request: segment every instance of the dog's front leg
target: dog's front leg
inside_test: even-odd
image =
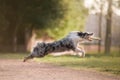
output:
[[[29,59],[32,59],[33,57],[33,55],[31,53],[30,55],[24,58],[23,62],[25,62]]]
[[[85,51],[83,49],[77,48],[76,47],[75,52],[76,52],[78,56],[83,57],[85,57]]]

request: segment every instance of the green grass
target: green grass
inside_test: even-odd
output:
[[[60,56],[55,57],[50,55],[46,56],[43,58],[35,58],[35,62],[36,61],[42,62],[49,63],[61,66],[68,67],[76,69],[90,69],[99,71],[106,72],[118,75],[120,75],[120,54],[118,53],[114,53],[110,55],[101,54],[97,54],[93,53],[95,54],[87,54],[85,58],[81,58],[76,56],[72,56],[68,55]],[[0,59],[22,59],[27,55],[29,54],[23,53],[25,54],[21,53],[15,53],[17,54],[13,53],[0,53]]]
[[[35,59],[36,61],[50,63],[55,64],[61,66],[68,67],[76,69],[90,69],[104,72],[108,72],[113,74],[120,75],[120,56],[112,55],[95,54],[88,54],[85,58],[81,58],[76,56],[68,56],[66,55],[57,57],[51,56],[50,55],[43,58],[39,58]]]
[[[25,53],[0,53],[0,59],[22,59],[29,54]]]

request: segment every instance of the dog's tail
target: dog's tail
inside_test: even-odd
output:
[[[25,62],[29,59],[32,59],[33,57],[31,54],[30,55],[24,58],[23,62]]]

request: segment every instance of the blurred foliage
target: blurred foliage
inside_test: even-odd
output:
[[[120,8],[120,0],[113,0],[113,3],[114,7]]]
[[[39,37],[39,34],[42,35],[41,31],[48,33],[49,35],[50,36],[56,39],[59,38],[67,33],[72,30],[83,30],[83,29],[85,18],[87,11],[84,7],[83,4],[84,1],[82,0],[0,0],[0,18],[1,16],[0,23],[1,29],[3,29],[2,25],[3,27],[4,25],[6,29],[9,29],[11,36],[20,32],[20,28],[24,31],[25,28],[30,29],[27,31],[31,31],[31,29],[36,29]],[[4,32],[3,30],[3,34],[5,34]],[[23,33],[22,31],[21,35]],[[8,36],[7,33],[6,36]]]
[[[27,43],[28,41],[32,35],[32,31],[35,29],[44,29],[47,27],[52,27],[47,24],[53,23],[56,19],[60,18],[58,19],[62,18],[65,10],[63,10],[64,8],[62,7],[61,0],[0,0],[0,34],[0,43],[7,44],[25,44],[25,40]],[[15,40],[16,38],[16,42]],[[29,39],[26,39],[27,38]]]
[[[64,9],[61,10],[60,13],[64,13],[63,17],[62,18],[58,18],[53,22],[51,23],[50,21],[47,26],[49,26],[45,31],[47,32],[45,33],[49,33],[47,34],[55,39],[57,39],[61,38],[67,34],[68,34],[68,32],[76,30],[78,31],[78,30],[82,31],[84,27],[86,14],[87,14],[87,9],[84,7],[83,2],[85,1],[81,0],[61,0],[61,4]],[[38,30],[38,35],[41,35],[42,30],[40,30],[39,32]]]
[[[47,23],[50,22],[55,19],[59,17],[59,18],[63,16],[61,15],[64,14],[59,12],[64,10],[60,10],[63,9],[61,4],[59,3],[62,1],[58,0],[0,0],[0,7],[1,15],[3,15],[7,21],[13,19],[15,16],[15,18],[18,23],[19,18],[23,19],[22,20],[22,23],[26,24],[24,23],[34,24],[34,28],[44,28]]]

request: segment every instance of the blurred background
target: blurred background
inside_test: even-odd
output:
[[[94,36],[102,38],[101,39],[101,41],[94,40],[94,41],[82,43],[81,44],[80,46],[85,49],[86,53],[86,54],[85,58],[81,58],[75,55],[74,54],[73,56],[74,52],[70,52],[58,53],[54,54],[54,56],[48,55],[43,58],[36,58],[32,60],[37,61],[41,64],[39,66],[43,63],[49,63],[61,66],[73,68],[78,70],[82,70],[86,69],[86,72],[89,69],[94,71],[95,70],[104,72],[108,72],[119,76],[120,74],[120,0],[0,0],[0,63],[2,63],[0,66],[0,71],[2,76],[6,78],[7,72],[9,78],[7,79],[9,79],[13,78],[9,72],[18,72],[19,64],[23,67],[22,60],[23,58],[29,54],[37,42],[52,42],[61,39],[66,36],[69,32],[73,31],[92,32],[94,33]],[[31,67],[32,69],[34,68],[27,64],[26,65],[30,66],[25,68],[31,71]],[[8,69],[13,69],[12,68],[17,70],[10,70]],[[15,77],[21,79],[21,77]],[[27,77],[30,76],[29,73]],[[57,55],[61,55],[60,57]],[[38,65],[36,68],[38,69]],[[44,68],[48,68],[50,67],[46,67]],[[21,71],[25,71],[27,70],[23,70]],[[113,79],[109,77],[111,80]],[[43,68],[40,67],[42,70]],[[5,76],[2,75],[5,74]],[[50,69],[51,71],[51,66]],[[34,75],[33,71],[32,72]]]
[[[99,41],[95,41],[88,43],[89,42],[82,44],[87,52],[93,52],[110,54],[113,51],[119,53],[120,53],[120,0],[0,0],[0,52],[30,52],[35,43],[39,41],[42,42],[42,41],[49,42],[61,39],[71,31],[75,31],[75,30],[79,31],[88,32],[94,32],[95,36],[99,37],[103,40]]]

